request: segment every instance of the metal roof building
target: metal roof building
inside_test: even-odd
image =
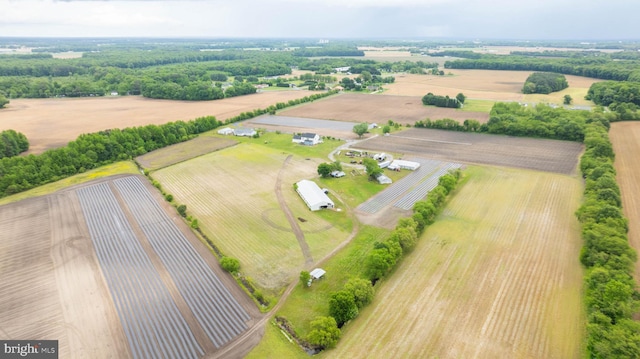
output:
[[[304,201],[307,205],[311,211],[316,211],[321,209],[334,208],[334,204],[332,200],[324,193],[316,183],[308,180],[302,180],[297,183],[296,190],[300,196]]]

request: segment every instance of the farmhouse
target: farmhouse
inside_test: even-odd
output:
[[[316,211],[321,209],[334,208],[334,204],[332,200],[324,193],[316,183],[308,180],[300,180],[296,185],[296,190],[300,196],[304,201],[307,205],[311,211]]]
[[[235,136],[238,136],[251,137],[255,136],[257,133],[254,129],[248,128],[239,128],[241,127],[237,128],[234,131]]]
[[[387,167],[391,170],[402,169],[412,170],[416,170],[420,167],[420,163],[411,161],[401,160],[395,160]]]
[[[217,133],[223,135],[230,135],[234,134],[234,130],[233,129],[229,127],[225,127],[225,128],[218,130]]]
[[[303,133],[299,135],[294,135],[292,141],[294,143],[298,143],[304,145],[315,145],[323,142],[321,138],[318,134],[312,133]]]

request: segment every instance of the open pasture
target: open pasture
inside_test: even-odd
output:
[[[146,169],[150,170],[154,170],[175,164],[201,155],[225,148],[239,143],[231,138],[224,138],[201,135],[193,139],[156,150],[136,158],[137,162]]]
[[[396,75],[395,83],[384,85],[384,95],[418,96],[422,97],[429,92],[439,95],[453,97],[462,92],[467,98],[474,99],[500,101],[543,102],[561,104],[565,94],[571,94],[575,105],[593,105],[593,103],[584,99],[591,84],[602,80],[576,76],[566,75],[569,85],[567,89],[548,95],[524,95],[521,91],[526,79],[532,72],[526,71],[480,70],[445,69],[446,74],[453,74],[442,76],[407,74]]]
[[[11,129],[24,133],[30,142],[30,153],[40,153],[47,149],[63,146],[84,133],[91,133],[113,128],[122,128],[152,124],[162,124],[179,120],[187,121],[204,116],[214,116],[219,120],[224,120],[245,112],[260,108],[265,108],[278,102],[285,102],[313,94],[313,92],[301,90],[299,91],[289,91],[267,92],[212,101],[178,101],[149,99],[138,96],[86,98],[16,99],[12,99],[10,104],[0,112],[0,130]]]
[[[426,92],[419,95],[414,94],[410,96],[390,96],[350,93],[325,99],[279,112],[282,116],[300,117],[355,122],[362,122],[384,124],[391,120],[403,124],[413,124],[417,121],[427,118],[434,119],[450,118],[461,122],[467,119],[475,119],[483,123],[487,122],[489,118],[488,113],[462,111],[454,109],[426,106],[422,104],[421,98]]]
[[[578,179],[562,175],[511,169],[470,167],[466,170],[469,180],[450,201],[436,223],[426,230],[414,251],[405,258],[393,275],[378,288],[374,302],[363,310],[355,321],[347,326],[337,347],[321,355],[328,358],[580,358],[584,329],[581,298],[582,268],[578,259],[581,243],[579,224],[573,214],[580,204],[582,186]]]
[[[275,293],[296,277],[307,261],[284,213],[280,208],[275,191],[279,173],[282,168],[281,189],[286,203],[296,219],[303,233],[313,259],[320,259],[339,244],[348,234],[333,226],[319,215],[310,211],[293,189],[293,184],[302,179],[315,177],[319,160],[307,160],[303,157],[293,156],[285,163],[288,153],[251,143],[243,143],[236,146],[228,148],[162,169],[154,173],[154,178],[160,182],[165,190],[173,195],[177,202],[187,205],[188,212],[198,219],[201,228],[224,254],[239,259],[244,273],[249,276],[261,287]]]
[[[567,174],[575,173],[578,159],[583,147],[581,143],[565,141],[527,138],[520,138],[498,135],[467,133],[431,129],[413,128],[408,130],[359,142],[355,147],[366,150],[411,154],[446,161],[504,166]]]
[[[637,154],[640,153],[640,123],[636,122],[616,122],[611,124],[611,128],[609,135],[616,155],[614,164],[617,174],[616,178],[621,190],[622,200],[622,205],[625,216],[629,219],[629,228],[628,237],[630,245],[637,251],[640,251],[640,166],[638,166],[638,161]],[[636,263],[635,275],[636,281],[640,281],[640,262]]]

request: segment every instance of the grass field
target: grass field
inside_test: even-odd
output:
[[[187,160],[192,158],[237,144],[238,142],[230,138],[222,138],[203,135],[201,135],[188,141],[179,143],[174,145],[159,149],[138,157],[136,159],[141,166],[149,170],[155,170]]]
[[[0,205],[19,201],[25,199],[38,196],[47,195],[70,186],[87,182],[100,178],[118,174],[139,174],[139,171],[136,166],[132,161],[123,161],[101,167],[48,184],[23,192],[0,199]]]
[[[582,270],[578,257],[581,245],[579,225],[573,214],[580,202],[582,185],[576,178],[556,174],[484,167],[471,167],[466,171],[470,178],[449,203],[437,222],[426,231],[413,253],[406,257],[395,273],[377,289],[375,301],[361,312],[355,322],[347,325],[338,347],[323,354],[327,358],[415,357],[430,358],[580,358],[584,330],[581,298]]]
[[[628,236],[630,245],[637,251],[640,251],[640,167],[637,163],[637,155],[640,151],[640,122],[617,122],[612,124],[609,135],[616,155],[615,162],[615,166],[617,174],[616,179],[620,186],[624,214],[629,220],[629,229]],[[640,282],[640,262],[636,262],[635,277],[637,282]]]
[[[203,230],[225,254],[239,259],[246,274],[254,279],[258,285],[274,294],[296,277],[305,262],[299,245],[283,212],[279,206],[274,192],[278,174],[288,154],[276,149],[253,143],[243,143],[233,147],[225,149],[165,168],[153,173],[154,178],[158,180],[167,192],[173,194],[177,202],[186,204],[189,212],[197,218]],[[304,233],[314,259],[323,257],[347,237],[348,233],[336,227],[320,216],[310,211],[294,191],[293,184],[301,179],[315,177],[318,160],[309,160],[295,155],[285,168],[282,184],[282,191],[286,201],[294,216],[305,220],[299,224]],[[347,216],[344,212],[331,212],[336,216]]]

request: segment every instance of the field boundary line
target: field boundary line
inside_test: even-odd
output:
[[[429,142],[442,143],[458,145],[462,145],[469,146],[473,145],[472,143],[460,142],[447,141],[437,140],[426,139],[413,137],[406,136],[390,135],[388,137],[392,137],[408,139],[419,141]]]

